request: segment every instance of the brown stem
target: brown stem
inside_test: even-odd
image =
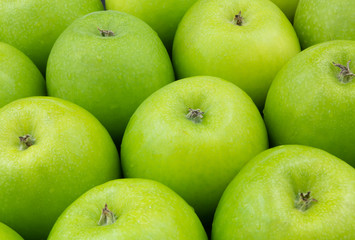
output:
[[[194,121],[196,123],[200,123],[202,120],[204,112],[203,112],[199,109],[195,109],[189,108],[188,110],[188,114],[187,112],[186,117],[190,120]]]
[[[306,193],[299,193],[298,198],[296,202],[295,207],[301,211],[305,211],[310,208],[311,204],[314,202],[319,202],[316,199],[312,198],[311,197],[311,193],[310,191]]]
[[[341,69],[341,70],[338,75],[338,78],[341,83],[348,83],[352,81],[352,80],[355,76],[355,74],[351,72],[350,68],[349,64],[350,65],[351,60],[350,59],[347,63],[347,66],[333,62],[331,63],[335,66]]]
[[[242,26],[244,18],[242,17],[241,12],[240,10],[239,13],[236,15],[235,16],[233,20],[233,24],[240,26]]]
[[[27,135],[21,136],[19,137],[20,141],[20,149],[23,150],[24,150],[33,145],[34,145],[35,141],[35,139],[29,134],[25,134]]]
[[[100,31],[101,35],[101,36],[106,37],[108,37],[115,36],[114,32],[110,30],[105,30],[101,29],[98,27],[97,29]]]
[[[102,210],[102,211],[98,225],[103,226],[109,225],[114,223],[115,221],[116,223],[116,218],[113,212],[112,212],[107,208],[107,204],[105,204],[105,206]]]

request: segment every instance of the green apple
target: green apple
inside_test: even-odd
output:
[[[299,43],[295,32],[290,22],[276,5],[269,1],[261,0],[200,0],[189,9],[180,23],[175,36],[173,48],[173,61],[176,72],[178,78],[200,75],[209,75],[223,78],[235,84],[245,91],[253,100],[260,110],[262,109],[269,86],[279,69],[292,57],[300,51]]]
[[[182,198],[169,188],[162,184],[151,180],[141,179],[121,179],[114,180],[93,188],[81,196],[64,211],[55,224],[49,236],[48,240],[83,240],[92,239],[149,240],[153,239],[160,240],[207,240],[207,236],[199,219],[193,210]]]
[[[0,108],[5,105],[17,99],[31,96],[35,96],[46,95],[46,90],[45,81],[42,75],[36,66],[27,56],[17,49],[8,44],[0,42],[0,86],[1,84],[0,93]]]
[[[294,17],[295,13],[299,0],[270,0],[274,3],[280,8],[290,21],[291,22],[293,22]]]
[[[91,12],[103,10],[103,6],[100,0],[62,0],[58,1],[46,0],[0,0],[0,26],[2,27],[0,33],[0,41],[7,42],[25,53],[37,66],[42,73],[45,73],[47,59],[51,49],[55,41],[63,30],[72,22],[77,18]]]
[[[170,84],[160,89],[145,100],[136,111],[131,118],[124,135],[121,147],[121,157],[123,173],[127,177],[149,178],[159,181],[171,188],[184,198],[194,209],[206,226],[210,223],[217,203],[225,188],[246,162],[260,152],[268,148],[268,141],[265,126],[258,109],[248,95],[235,85],[219,78],[204,76],[183,79]]]
[[[118,11],[110,10],[92,13],[78,19],[66,29],[56,42],[49,56],[47,71],[47,89],[49,95],[69,100],[83,107],[96,116],[109,132],[116,142],[120,142],[127,123],[130,117],[142,101],[152,93],[163,86],[175,80],[172,65],[166,49],[157,35],[148,25],[141,20],[131,15]]]
[[[286,145],[266,150],[251,160],[230,183],[224,193],[218,205],[213,222],[212,235],[212,240],[235,240],[239,239],[258,240],[283,240],[298,239],[311,240],[316,239],[323,240],[355,239],[355,172],[354,168],[332,155],[322,150],[306,146],[296,145]]]
[[[272,145],[295,144],[307,145],[320,148],[346,161],[351,165],[355,167],[355,85],[355,75],[350,71],[355,70],[355,63],[349,60],[355,60],[355,41],[345,40],[336,40],[315,45],[303,51],[288,62],[277,75],[270,88],[266,101],[264,112],[264,118]]]
[[[82,108],[65,100],[48,97],[30,97],[14,101],[0,109],[0,190],[1,194],[0,201],[0,221],[12,228],[26,239],[42,239],[46,237],[57,218],[68,205],[87,190],[99,184],[120,177],[118,152],[109,134],[96,118]]]
[[[157,0],[153,1],[149,0],[106,0],[106,7],[107,9],[123,11],[138,17],[147,23],[156,31],[166,47],[169,52],[171,52],[175,32],[180,21],[185,13],[193,3],[194,3],[198,0]]]
[[[300,0],[296,12],[294,19],[294,27],[299,38],[303,50],[308,47],[319,43],[334,40],[355,40],[355,19],[354,15],[355,7],[355,0]]]
[[[23,238],[17,233],[12,229],[6,225],[0,222],[0,239],[7,240],[23,240]]]

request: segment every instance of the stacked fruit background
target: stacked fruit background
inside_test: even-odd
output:
[[[355,239],[355,0],[133,0],[16,0],[1,0],[0,8],[0,239],[145,239],[218,240],[249,239]]]

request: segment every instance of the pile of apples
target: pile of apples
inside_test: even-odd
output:
[[[144,0],[16,0],[1,0],[0,8],[0,239],[76,239],[232,240],[237,239],[355,239],[355,0]]]

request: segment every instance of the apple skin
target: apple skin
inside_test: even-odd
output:
[[[290,21],[292,24],[294,17],[298,4],[299,0],[270,0],[274,3],[280,8]]]
[[[257,0],[252,1],[246,0],[200,0],[190,8],[181,21],[175,35],[172,57],[177,78],[182,78],[200,75],[207,75],[219,77],[232,82],[245,91],[253,100],[260,110],[262,110],[268,89],[277,72],[288,60],[300,51],[299,43],[295,32],[290,22],[276,5],[269,1]],[[242,27],[233,23],[233,18],[240,12],[244,19]]]
[[[342,239],[355,239],[355,230],[353,226],[355,221],[355,169],[336,157],[322,150],[306,146],[286,145],[266,150],[258,155],[250,161],[246,165],[227,187],[219,203],[215,214],[212,231],[212,240],[256,239],[260,240],[319,239],[335,240]],[[309,208],[303,211],[296,207],[297,199],[300,193],[306,193],[310,191],[310,197],[318,201],[311,203]]]
[[[6,225],[0,222],[0,239],[7,240],[23,240],[23,238],[17,233],[12,229]]]
[[[103,10],[103,6],[100,0],[62,0],[58,1],[46,0],[2,0],[0,3],[0,26],[2,26],[0,33],[0,41],[8,43],[17,48],[28,56],[36,65],[43,74],[45,73],[47,59],[51,49],[55,41],[64,29],[77,18],[82,16],[91,12]]]
[[[315,45],[303,51],[288,62],[277,75],[270,88],[266,101],[264,112],[264,118],[268,131],[270,142],[272,146],[288,144],[296,144],[307,145],[320,148],[340,158],[355,167],[355,130],[354,126],[355,120],[355,84],[354,79],[350,82],[346,83],[342,83],[338,80],[339,68],[334,66],[332,62],[338,63],[346,65],[349,60],[353,60],[350,64],[350,69],[355,70],[355,41],[345,40],[336,40]]]
[[[300,0],[294,18],[294,27],[299,38],[302,49],[309,47],[318,43],[335,40],[355,40],[355,16],[354,18],[355,1],[351,0],[344,0],[340,1],[336,0]]]
[[[143,21],[131,15],[118,11],[108,10],[89,14],[77,20],[65,30],[56,42],[49,57],[47,71],[47,89],[50,96],[66,99],[83,107],[93,114],[104,125],[116,142],[120,142],[127,123],[130,117],[142,101],[152,93],[163,86],[175,80],[174,71],[168,53],[156,33]],[[114,32],[116,36],[106,37],[101,36],[98,27],[104,30],[109,30]]]
[[[69,240],[100,239],[114,239],[127,240],[138,239],[142,240],[146,239],[187,240],[207,240],[207,236],[199,219],[193,210],[180,196],[164,185],[155,181],[144,179],[117,179],[93,188],[81,196],[64,211],[55,224],[49,236],[48,240],[60,240],[65,239]],[[109,210],[113,212],[117,219],[113,224],[104,226],[98,224],[102,210],[106,203]]]
[[[121,158],[124,177],[133,177],[153,179],[163,183],[175,191],[181,196],[193,207],[206,227],[211,224],[214,210],[225,188],[246,162],[260,152],[268,148],[268,140],[264,123],[258,110],[248,95],[235,85],[219,78],[204,76],[183,79],[170,84],[160,89],[144,101],[132,116],[124,134],[121,147]],[[205,112],[201,123],[196,123],[185,117],[189,108],[198,109]]]
[[[1,84],[0,93],[0,108],[5,105],[17,99],[32,96],[37,96],[46,95],[46,90],[45,81],[41,73],[31,60],[27,56],[17,49],[10,45],[5,43],[0,42],[0,86]]]
[[[118,152],[109,134],[96,118],[82,108],[65,100],[48,97],[31,97],[14,101],[0,109],[0,191],[2,196],[7,196],[0,198],[0,221],[12,228],[26,239],[44,239],[60,214],[70,203],[90,188],[116,178],[120,177]],[[31,134],[35,139],[34,144],[26,149],[21,149],[20,136]]]
[[[126,12],[135,16],[141,19],[147,23],[156,31],[169,52],[171,52],[174,36],[178,25],[183,16],[192,4],[198,0],[157,0],[153,1],[149,0],[106,0],[106,8],[112,10],[116,10]]]

